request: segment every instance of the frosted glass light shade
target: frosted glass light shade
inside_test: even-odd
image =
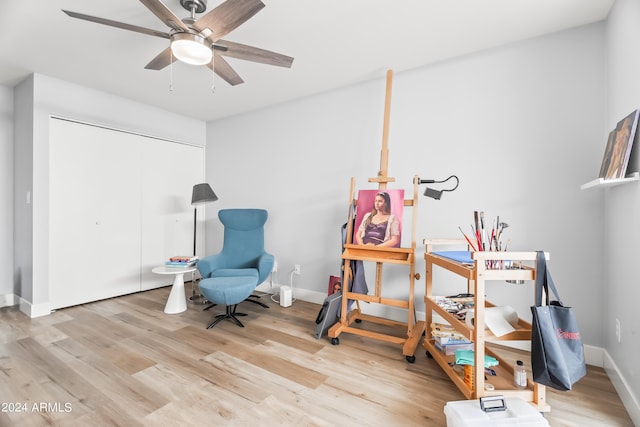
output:
[[[171,36],[171,49],[174,56],[179,60],[188,64],[195,65],[205,65],[211,62],[213,53],[211,47],[205,38],[197,34],[185,33],[177,33]]]

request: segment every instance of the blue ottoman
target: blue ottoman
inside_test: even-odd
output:
[[[217,315],[212,323],[207,326],[207,329],[212,328],[224,319],[228,319],[234,321],[240,328],[245,326],[238,320],[236,316],[242,316],[247,314],[236,312],[237,305],[249,297],[252,293],[257,285],[256,277],[252,276],[229,276],[225,277],[214,277],[201,280],[199,284],[200,291],[207,300],[215,304],[226,305],[226,313]]]

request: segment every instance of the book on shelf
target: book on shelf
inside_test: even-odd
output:
[[[460,263],[465,264],[469,264],[473,265],[474,261],[471,257],[471,251],[439,251],[437,252],[432,252],[432,254],[440,256]]]
[[[448,344],[442,345],[435,341],[434,345],[436,349],[442,352],[446,355],[454,355],[457,350],[473,350],[473,342],[454,344]]]
[[[466,340],[466,337],[461,333],[456,330],[449,324],[434,322],[432,322],[430,326],[431,326],[431,334],[434,339],[438,337],[449,338],[461,340]]]
[[[434,339],[435,342],[441,345],[464,344],[472,343],[472,341],[468,339],[462,337],[454,336],[435,336]]]

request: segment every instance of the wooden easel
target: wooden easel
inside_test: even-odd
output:
[[[375,288],[373,296],[351,292],[348,286],[343,286],[341,313],[340,321],[329,329],[328,334],[333,345],[339,344],[338,336],[345,332],[403,345],[403,354],[410,363],[415,362],[415,351],[425,329],[425,322],[415,320],[414,294],[415,280],[421,278],[415,271],[416,226],[419,177],[414,176],[413,199],[404,199],[404,206],[413,207],[413,218],[411,230],[411,248],[385,248],[353,244],[353,236],[354,206],[358,206],[355,194],[355,178],[351,179],[349,207],[349,215],[346,238],[342,255],[344,279],[345,284],[350,282],[353,276],[350,265],[353,260],[376,262]],[[408,301],[382,297],[382,272],[384,263],[390,263],[407,265],[410,267]],[[389,182],[394,182],[395,178],[388,177],[388,138],[392,77],[392,70],[387,70],[387,76],[382,146],[379,171],[377,177],[368,179],[368,182],[376,182],[380,190],[386,189]],[[360,301],[375,303],[406,309],[408,318],[406,323],[364,314],[360,311]],[[402,337],[384,333],[366,330],[362,326],[352,327],[353,323],[361,321],[406,328],[406,335]],[[356,308],[348,312],[348,300],[356,301]]]

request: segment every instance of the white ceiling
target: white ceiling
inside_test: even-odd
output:
[[[179,63],[160,71],[145,70],[144,66],[168,45],[168,40],[67,17],[60,9],[68,10],[167,32],[167,27],[138,0],[87,1],[83,0],[0,0],[0,85],[14,86],[32,72],[39,73],[103,91],[199,119],[210,120],[232,115],[376,78],[383,78],[387,68],[395,73],[456,56],[606,19],[614,0],[262,0],[267,6],[224,38],[295,57],[291,70],[228,58],[229,62],[244,80],[244,84],[233,87],[215,77],[215,92],[211,92],[212,72],[205,66],[194,67]],[[180,6],[179,0],[162,0],[178,17],[188,17],[189,13]],[[207,12],[223,1],[209,0]],[[172,74],[173,91],[169,91]]]

